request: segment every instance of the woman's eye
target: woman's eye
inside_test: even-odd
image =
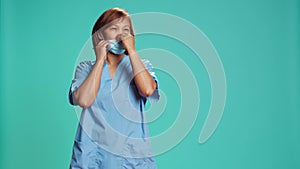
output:
[[[114,27],[110,29],[114,31],[116,30],[118,30]]]
[[[124,29],[124,31],[129,32],[129,29]]]

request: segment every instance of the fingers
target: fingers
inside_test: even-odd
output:
[[[128,38],[134,37],[130,34],[128,33],[124,33],[122,34],[121,35],[121,39],[124,40]]]
[[[116,40],[119,41],[119,42],[130,38],[133,37],[131,34],[127,33],[125,33],[117,35]]]
[[[99,40],[101,41],[96,45],[96,47],[100,46],[98,47],[109,47],[109,43],[106,41],[102,39],[103,40]]]

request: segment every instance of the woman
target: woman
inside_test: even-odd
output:
[[[71,105],[78,105],[83,108],[74,143],[71,163],[70,168],[74,169],[82,168],[86,169],[90,168],[109,169],[129,168],[138,169],[153,169],[157,168],[151,150],[149,134],[144,113],[144,107],[147,99],[154,100],[159,100],[158,87],[158,82],[150,62],[146,60],[141,60],[135,48],[135,42],[132,22],[129,15],[124,9],[117,8],[113,8],[104,12],[96,22],[93,28],[92,33],[93,44],[96,57],[96,61],[85,61],[80,63],[77,67],[70,91],[69,97]]]

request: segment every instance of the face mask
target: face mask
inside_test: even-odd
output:
[[[124,47],[121,43],[116,40],[108,40],[108,41],[110,45],[109,51],[113,53],[118,55],[124,53],[125,51]]]

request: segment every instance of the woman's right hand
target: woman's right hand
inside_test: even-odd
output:
[[[98,39],[98,44],[96,45],[94,50],[95,50],[96,55],[96,59],[99,60],[106,60],[107,58],[107,51],[108,53],[107,48],[109,47],[109,43],[106,41],[98,34],[98,36],[97,36],[99,40]]]

